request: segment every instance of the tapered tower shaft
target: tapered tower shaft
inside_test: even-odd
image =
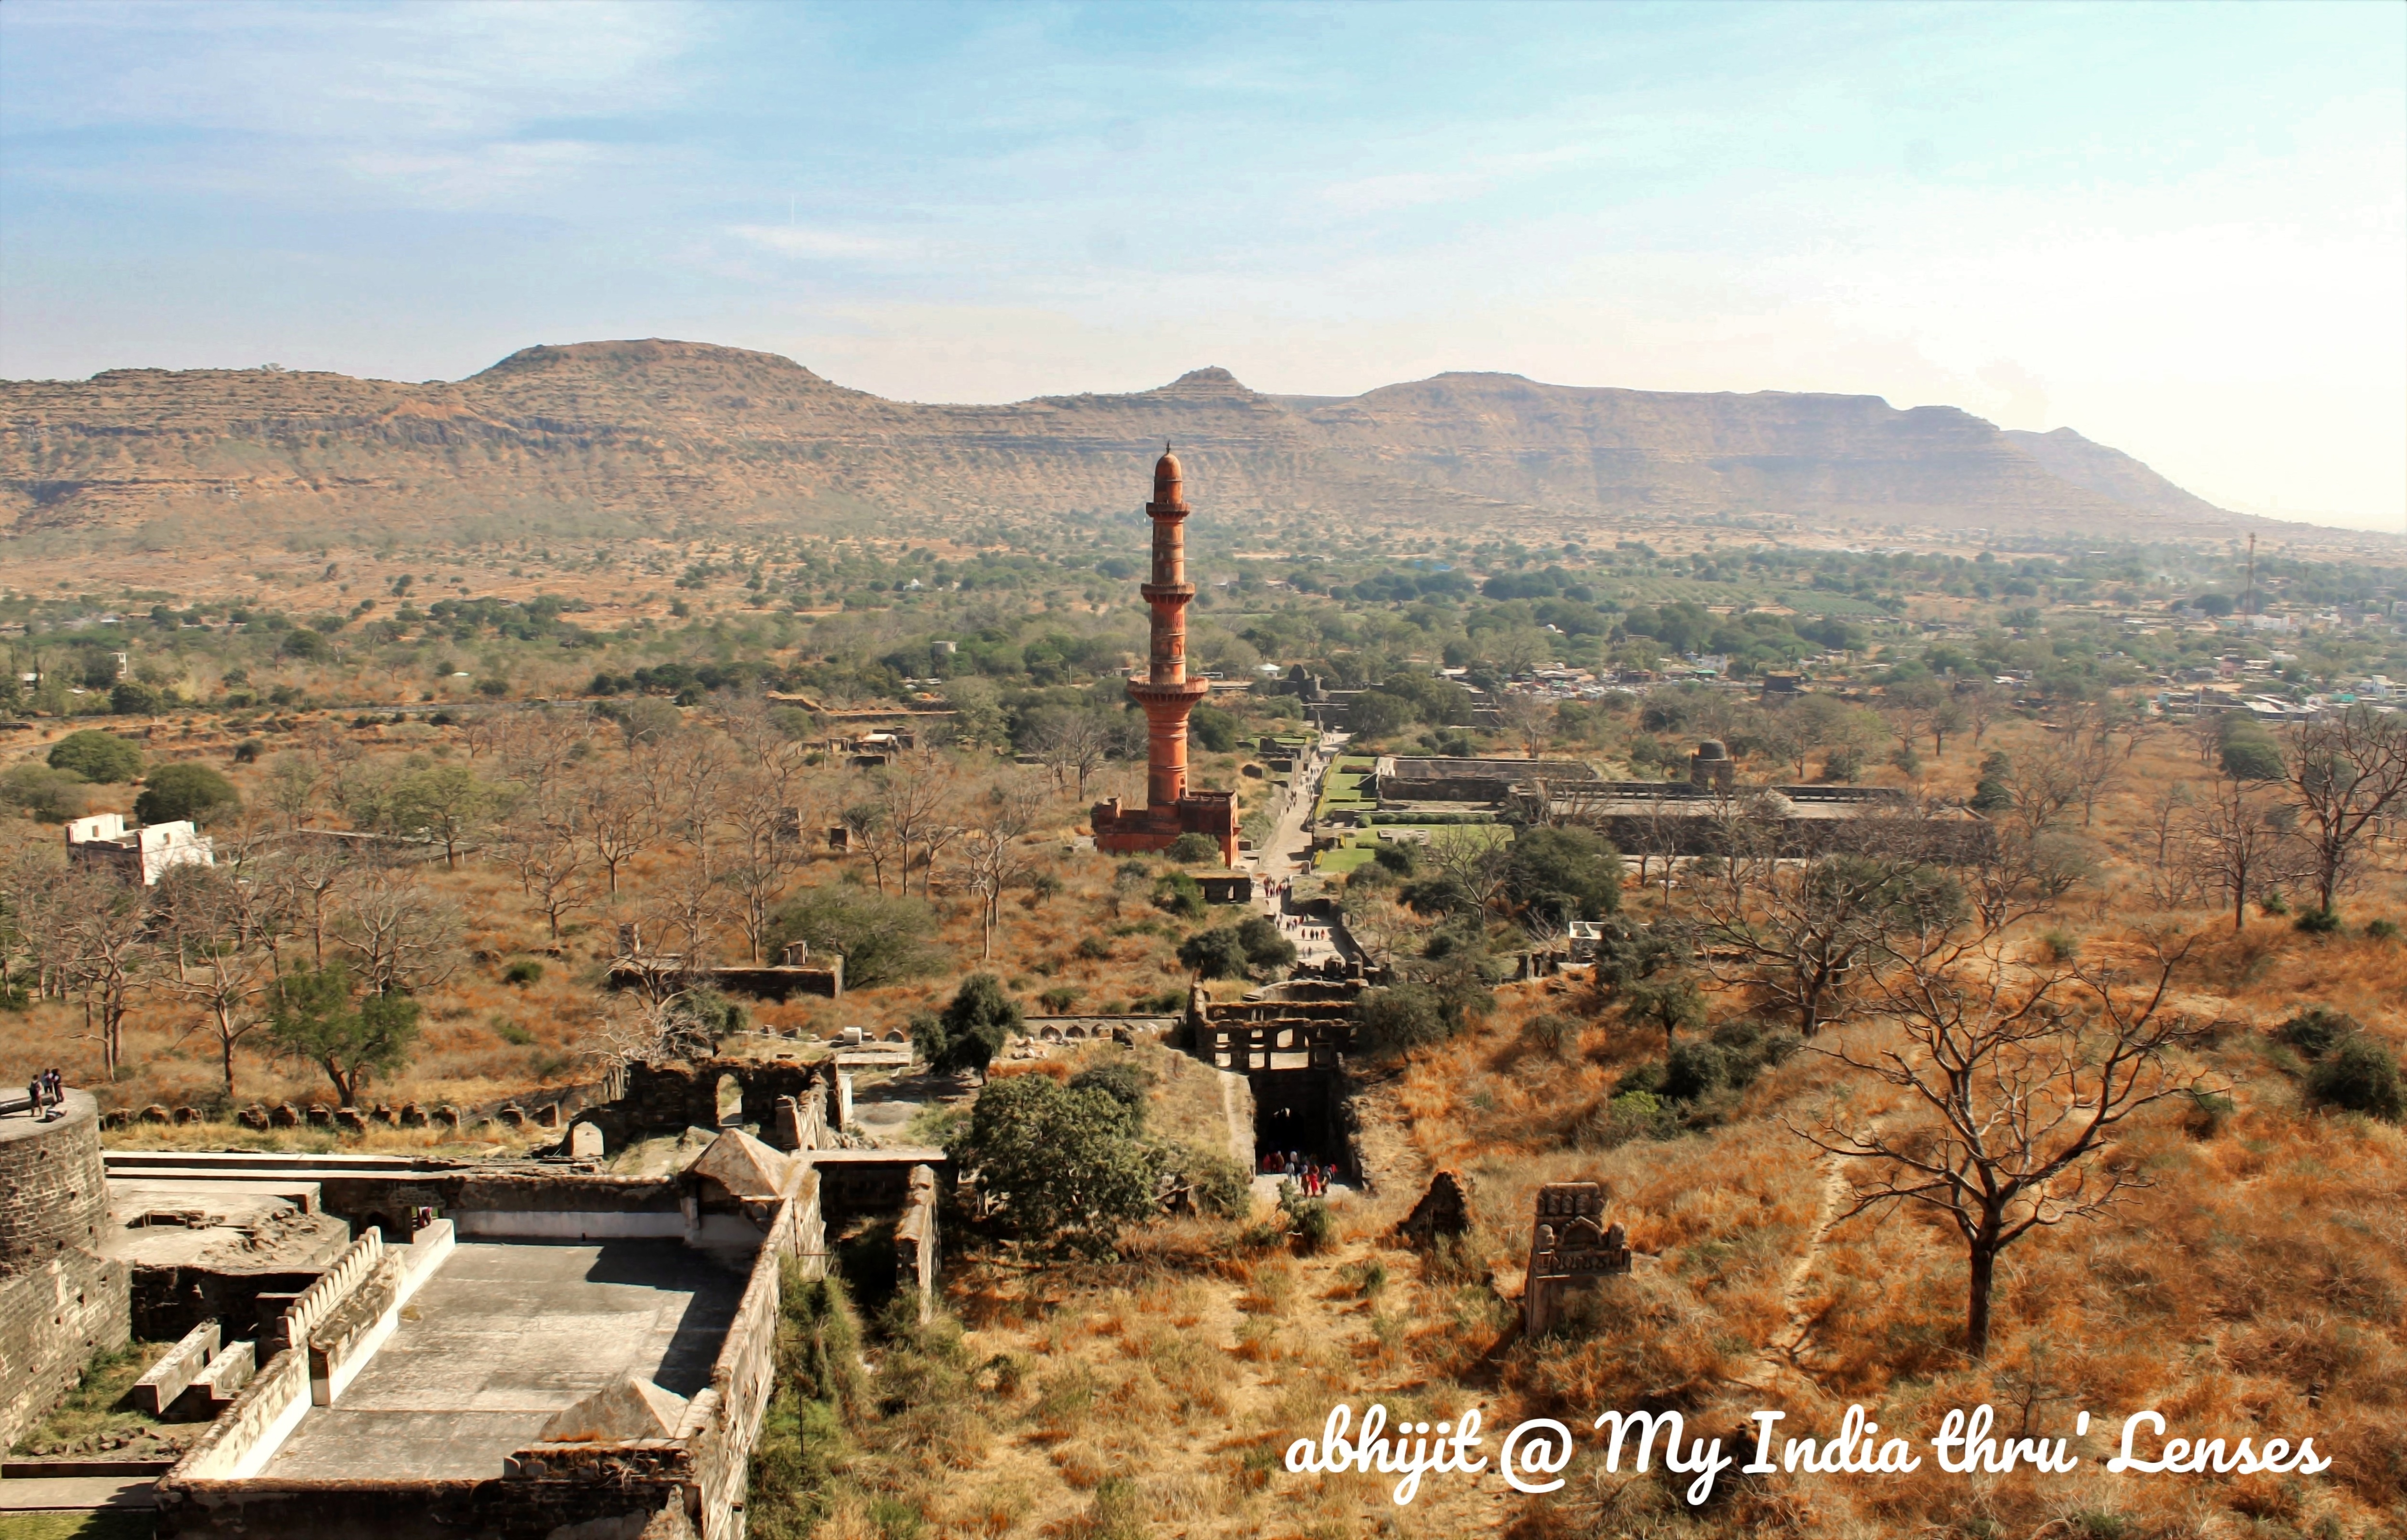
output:
[[[1183,500],[1183,471],[1175,456],[1166,450],[1155,466],[1154,494],[1146,510],[1152,525],[1150,574],[1140,589],[1150,609],[1149,662],[1147,679],[1129,684],[1130,696],[1146,713],[1148,726],[1147,801],[1153,809],[1172,809],[1187,793],[1188,719],[1195,704],[1209,692],[1206,681],[1188,681],[1186,670],[1186,612],[1196,592],[1186,572],[1184,526],[1189,511]]]

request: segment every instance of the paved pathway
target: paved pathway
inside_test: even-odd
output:
[[[1286,883],[1309,874],[1311,837],[1305,828],[1317,802],[1323,777],[1348,735],[1324,732],[1293,779],[1289,797],[1270,839],[1257,849],[1248,864],[1259,879]],[[1343,954],[1329,924],[1288,913],[1285,896],[1262,892],[1259,880],[1253,902],[1257,910],[1279,922],[1283,934],[1297,946],[1299,967],[1313,967]]]
[[[148,1509],[155,1507],[155,1477],[96,1476],[17,1478],[0,1480],[0,1513],[85,1511],[110,1509]]]

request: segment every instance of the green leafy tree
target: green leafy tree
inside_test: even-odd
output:
[[[164,707],[166,699],[159,688],[138,681],[121,681],[111,688],[110,710],[114,715],[156,715]]]
[[[1266,972],[1292,967],[1298,957],[1297,948],[1267,915],[1250,915],[1236,926],[1237,936],[1248,962],[1256,968]]]
[[[815,955],[842,955],[847,988],[869,988],[924,977],[938,970],[944,959],[933,943],[938,920],[925,900],[839,883],[803,890],[772,911],[767,950],[775,956],[790,940],[807,940]]]
[[[1241,1163],[1222,1153],[1200,1151],[1177,1144],[1162,1151],[1174,1196],[1181,1191],[1200,1212],[1226,1219],[1243,1219],[1250,1212],[1252,1199],[1252,1173]]]
[[[2354,1035],[2343,1040],[2330,1056],[2315,1066],[2308,1077],[2308,1091],[2316,1102],[2395,1122],[2401,1117],[2402,1096],[2397,1063],[2386,1046],[2369,1036]]]
[[[277,649],[280,656],[300,661],[320,662],[332,657],[333,650],[324,636],[312,629],[296,628],[284,635]]]
[[[1153,902],[1157,907],[1179,918],[1201,919],[1208,912],[1208,906],[1200,884],[1185,872],[1171,872],[1161,877],[1154,886]]]
[[[1220,845],[1208,836],[1199,832],[1190,831],[1178,836],[1164,853],[1167,859],[1186,864],[1220,863],[1222,855]]]
[[[172,762],[152,770],[135,804],[135,815],[146,825],[187,819],[205,824],[216,813],[239,809],[241,798],[227,777],[210,767],[192,762]]]
[[[1248,962],[1244,944],[1234,926],[1225,926],[1198,932],[1185,939],[1177,949],[1179,963],[1199,978],[1213,980],[1240,978],[1247,975]]]
[[[443,843],[449,867],[456,868],[459,847],[500,812],[505,800],[502,791],[462,764],[438,764],[406,774],[393,786],[385,815],[396,829]]]
[[[46,822],[61,823],[88,814],[93,797],[89,782],[72,771],[36,764],[21,764],[0,773],[0,803],[19,808],[26,816]]]
[[[1134,1129],[1143,1130],[1153,1081],[1152,1076],[1139,1065],[1123,1059],[1094,1066],[1081,1071],[1068,1081],[1072,1090],[1099,1090],[1111,1096],[1126,1109]]]
[[[1368,691],[1354,698],[1347,709],[1346,724],[1350,731],[1366,742],[1384,739],[1403,730],[1413,724],[1417,717],[1411,703],[1395,696],[1378,691]]]
[[[1256,914],[1237,924],[1219,926],[1195,934],[1181,943],[1178,952],[1179,961],[1198,976],[1206,979],[1246,978],[1256,972],[1272,973],[1294,965],[1298,949],[1268,917]]]
[[[109,733],[92,728],[71,733],[50,748],[46,759],[50,768],[70,771],[96,784],[118,784],[131,781],[140,774],[143,760],[139,750],[133,744]]]
[[[1021,1010],[992,974],[978,973],[965,980],[943,1012],[933,1020],[939,1035],[923,1036],[920,1045],[936,1069],[950,1072],[970,1071],[983,1077],[991,1061],[1023,1020]]]
[[[1121,1230],[1156,1213],[1161,1156],[1144,1142],[1127,1107],[1104,1088],[1072,1088],[1043,1075],[1013,1076],[986,1085],[974,1106],[967,1136],[952,1152],[958,1166],[973,1174],[982,1216],[1006,1233],[1041,1249],[1105,1257],[1115,1250]]]
[[[2285,763],[2280,746],[2259,725],[2241,712],[2227,713],[2227,720],[2245,726],[2225,735],[2219,752],[2219,764],[2223,773],[2236,780],[2247,782],[2275,781],[2284,778]]]
[[[1357,999],[1355,1009],[1358,1039],[1364,1050],[1373,1053],[1403,1053],[1450,1039],[1459,1024],[1449,1021],[1435,990],[1421,982],[1406,982],[1364,991]]]
[[[1631,1024],[1657,1027],[1664,1032],[1668,1053],[1678,1030],[1701,1027],[1706,1018],[1703,999],[1694,982],[1682,974],[1672,973],[1634,982],[1620,991],[1623,1018]]]
[[[1240,729],[1238,719],[1229,712],[1206,705],[1198,705],[1189,715],[1189,728],[1199,744],[1208,753],[1231,753],[1237,745]]]
[[[2015,799],[2012,784],[2013,766],[2011,758],[2002,752],[1993,751],[1983,759],[1975,790],[1968,804],[1973,810],[1987,814],[2005,812],[2013,807]]]
[[[766,1409],[749,1464],[746,1512],[748,1533],[767,1540],[797,1540],[817,1531],[839,1491],[839,1473],[852,1448],[851,1425],[868,1419],[873,1397],[861,1355],[861,1329],[841,1279],[832,1273],[807,1278],[802,1259],[789,1257],[782,1263],[773,1396]]]
[[[1514,841],[1506,858],[1504,892],[1517,908],[1557,920],[1573,917],[1593,921],[1617,910],[1623,873],[1619,851],[1594,831],[1583,828],[1541,827],[1523,829]]]
[[[395,993],[355,997],[352,979],[346,966],[338,961],[323,968],[299,968],[278,980],[270,991],[268,1034],[277,1050],[287,1057],[314,1064],[326,1073],[344,1107],[354,1106],[361,1088],[377,1074],[390,1074],[406,1063],[420,1033],[418,1003]]]

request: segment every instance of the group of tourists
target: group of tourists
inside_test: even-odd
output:
[[[37,1072],[28,1083],[28,1098],[32,1113],[43,1121],[51,1121],[59,1115],[56,1109],[64,1103],[64,1084],[62,1072],[55,1067]]]
[[[1294,1180],[1305,1195],[1317,1197],[1325,1194],[1332,1178],[1335,1175],[1334,1168],[1296,1151],[1270,1151],[1264,1155],[1261,1166],[1262,1174],[1282,1176]]]

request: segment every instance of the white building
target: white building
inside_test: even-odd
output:
[[[130,882],[137,877],[143,886],[155,885],[163,872],[182,864],[214,865],[213,841],[198,832],[192,822],[182,820],[138,827],[130,826],[122,813],[108,812],[71,821],[65,827],[66,850],[72,862],[110,867]]]

